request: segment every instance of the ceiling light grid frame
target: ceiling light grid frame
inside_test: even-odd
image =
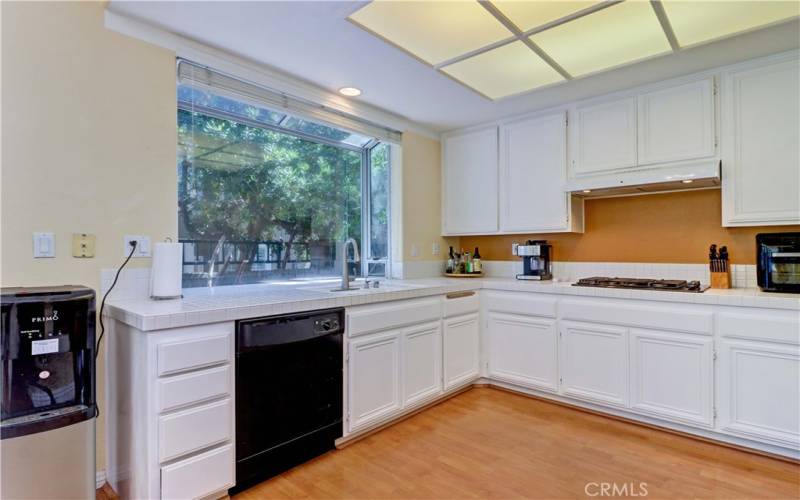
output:
[[[794,20],[797,16],[782,19],[745,30],[733,32],[721,37],[712,38],[698,43],[681,45],[661,0],[603,0],[568,14],[524,30],[499,8],[496,1],[488,0],[474,0],[498,22],[509,31],[510,36],[436,63],[432,63],[352,17],[366,6],[361,7],[347,17],[348,21],[376,37],[397,48],[448,78],[491,101],[505,100],[573,80],[612,71],[621,67],[659,57],[729,36],[737,35]],[[638,57],[613,65],[575,75],[532,38],[536,35],[599,12],[619,4],[635,2],[641,4],[648,3],[664,37],[665,45],[664,50],[642,57]],[[493,97],[447,72],[446,68],[518,42],[522,43],[551,69],[560,75],[561,79],[515,92]]]

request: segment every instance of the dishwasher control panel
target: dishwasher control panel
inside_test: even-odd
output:
[[[314,329],[315,333],[320,333],[333,332],[337,331],[341,329],[341,323],[338,315],[332,315],[329,317],[324,317],[316,318],[314,324]]]

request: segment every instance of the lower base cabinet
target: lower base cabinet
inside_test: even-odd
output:
[[[561,388],[563,394],[577,398],[617,407],[626,407],[628,403],[628,349],[626,328],[568,321],[562,321],[560,325],[560,343]]]
[[[444,360],[444,389],[448,390],[468,383],[480,377],[480,329],[478,313],[473,313],[444,319],[443,338]]]
[[[406,408],[425,401],[442,393],[442,349],[441,321],[436,321],[405,329],[403,333],[401,350],[402,364],[402,405]]]
[[[712,384],[713,370],[713,341],[711,336],[684,334],[633,328],[629,331],[630,347],[630,408],[637,412],[665,418],[686,424],[710,428],[714,425]]]
[[[552,392],[558,392],[557,344],[558,338],[555,319],[541,318],[512,314],[488,312],[488,330],[491,335],[491,340],[488,344],[488,373],[490,377],[532,388]]]
[[[397,330],[386,333],[371,335],[350,340],[347,353],[348,371],[348,429],[352,432],[391,415],[402,408],[400,388],[400,346],[402,331]]]
[[[800,450],[800,347],[793,345],[733,339],[724,339],[719,343],[718,372],[717,383],[718,391],[720,428],[725,433]]]

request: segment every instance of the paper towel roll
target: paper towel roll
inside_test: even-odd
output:
[[[158,242],[153,245],[152,265],[150,276],[150,296],[154,299],[160,299],[179,298],[182,294],[182,243]]]

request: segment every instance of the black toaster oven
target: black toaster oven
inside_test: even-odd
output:
[[[756,235],[757,253],[757,284],[763,291],[774,292],[781,292],[800,293],[800,232],[792,232],[788,233],[764,233]]]

